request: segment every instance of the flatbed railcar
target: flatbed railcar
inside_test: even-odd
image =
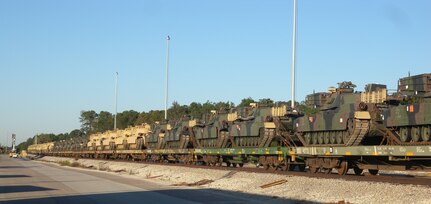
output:
[[[366,84],[364,93],[353,90],[356,86],[350,82],[340,82],[338,88],[331,88],[326,92],[309,94],[302,109],[293,109],[283,102],[272,105],[264,105],[253,103],[248,107],[238,107],[227,110],[211,111],[202,121],[186,116],[178,121],[165,121],[151,125],[145,124],[121,130],[92,134],[86,142],[81,138],[33,146],[28,149],[30,153],[46,155],[86,158],[125,159],[159,162],[177,162],[186,164],[223,165],[237,167],[249,163],[269,169],[278,170],[309,169],[311,173],[323,172],[330,173],[335,168],[341,176],[351,169],[357,174],[361,174],[365,168],[374,176],[380,170],[399,170],[430,169],[431,162],[431,73],[399,78],[398,91],[389,95],[386,86],[382,84]]]
[[[63,157],[82,158],[115,159],[121,159],[142,161],[165,162],[171,162],[189,164],[196,164],[241,167],[245,164],[250,163],[267,169],[278,170],[295,170],[304,171],[307,166],[311,173],[322,172],[329,172],[336,169],[340,175],[346,174],[349,169],[353,169],[356,174],[360,175],[365,168],[373,175],[376,175],[379,170],[431,170],[431,146],[356,146],[354,147],[295,147],[291,148],[285,147],[251,148],[231,148],[181,149],[134,150],[94,151],[85,150],[83,151],[61,151],[57,152],[51,151],[37,153],[42,155]],[[215,160],[211,157],[216,157],[218,162],[208,162]],[[154,160],[154,155],[157,155],[158,160]]]

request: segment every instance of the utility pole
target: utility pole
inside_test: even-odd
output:
[[[293,0],[293,35],[292,39],[293,43],[292,52],[292,95],[291,104],[291,108],[294,109],[295,105],[295,62],[296,58],[295,54],[296,50],[296,0]]]
[[[114,132],[117,128],[117,106],[118,90],[118,72],[116,72],[115,79],[115,107],[114,122]]]
[[[167,111],[168,95],[168,75],[169,59],[169,47],[170,37],[168,34],[166,41],[167,39],[167,48],[166,65],[166,79],[165,96],[165,120],[167,120]]]
[[[12,134],[12,152],[15,152],[16,148],[15,146],[16,144],[15,145],[16,141],[16,135],[14,134]]]

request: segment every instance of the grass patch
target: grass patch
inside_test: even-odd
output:
[[[71,163],[67,160],[63,160],[65,161],[61,161],[58,163],[62,166],[71,166]]]

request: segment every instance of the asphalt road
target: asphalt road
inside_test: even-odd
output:
[[[17,158],[10,158],[4,154],[0,158],[0,203],[60,204],[70,204],[74,203],[87,204],[136,203],[173,203],[177,204],[186,203],[295,203],[299,201],[278,199],[270,197],[253,195],[236,192],[223,191],[217,190],[167,186],[154,183],[149,181],[124,177],[96,171],[84,170],[77,168],[69,168]]]

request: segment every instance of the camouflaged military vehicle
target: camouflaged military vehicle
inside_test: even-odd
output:
[[[86,150],[86,148],[87,142],[86,144],[87,139],[83,137],[75,137],[70,139],[65,143],[67,143],[65,151],[79,151]]]
[[[200,148],[224,148],[232,146],[229,140],[229,132],[228,128],[232,121],[229,117],[229,113],[225,111],[211,111],[206,118],[208,118],[207,122],[198,121],[194,124],[193,133],[196,140],[196,146]]]
[[[361,95],[354,92],[355,85],[350,82],[339,83],[339,88],[330,88],[329,92],[312,94],[307,96],[306,103],[310,109],[303,116],[296,119],[295,122],[295,129],[297,137],[299,138],[304,146],[333,145],[350,146],[359,145],[370,129],[370,125],[371,117],[370,112],[366,111],[367,107],[365,103],[361,103]]]
[[[431,74],[422,74],[420,75],[412,76],[399,79],[398,88],[398,92],[387,98],[387,107],[383,112],[383,120],[386,127],[390,130],[389,134],[391,142],[395,144],[403,144],[407,145],[418,144],[429,144],[431,140]]]
[[[157,122],[152,125],[151,130],[147,137],[147,148],[150,149],[165,149],[166,145],[165,137],[166,137],[168,131],[172,129],[173,125],[172,126],[172,122],[167,122],[159,123],[161,122]]]
[[[192,132],[193,127],[196,125],[196,120],[191,120],[189,116],[184,116],[181,120],[176,122],[172,127],[172,129],[168,130],[166,136],[165,135],[166,148],[179,149],[183,149],[192,148],[196,145],[194,145],[194,140],[195,142]]]
[[[263,106],[253,102],[249,107],[238,108],[229,114],[229,120],[233,121],[229,129],[229,134],[232,140],[233,147],[262,147],[281,146],[283,142],[284,138],[282,138],[280,132],[276,131],[277,126],[276,122],[281,121],[277,118],[284,116],[287,112],[287,104],[279,104],[275,106]]]
[[[197,146],[201,148],[217,148],[240,147],[268,147],[281,145],[285,131],[285,126],[291,128],[292,125],[287,123],[283,118],[288,119],[290,118],[284,117],[287,112],[287,104],[280,103],[275,106],[264,106],[254,103],[247,107],[240,107],[233,109],[228,112],[220,111],[221,112],[212,111],[212,112],[207,123],[197,123],[193,129],[196,140]],[[282,128],[277,131],[277,127],[281,127]],[[280,125],[283,120],[284,125]]]

